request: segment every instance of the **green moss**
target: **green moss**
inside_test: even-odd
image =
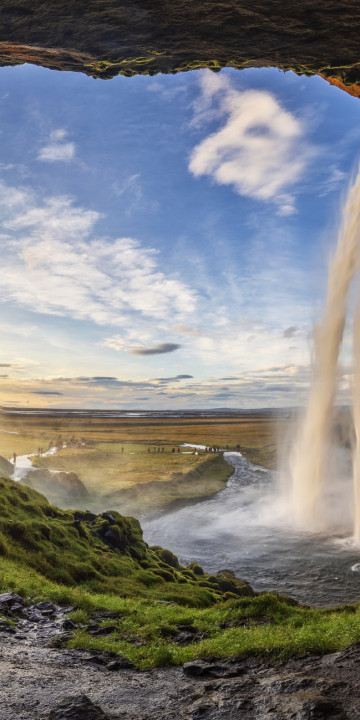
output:
[[[177,558],[173,553],[160,547],[149,548],[143,539],[141,526],[136,519],[122,516],[113,510],[98,515],[85,511],[62,511],[48,503],[46,499],[34,490],[6,478],[0,478],[0,555],[16,563],[17,568],[39,573],[43,578],[67,587],[79,587],[97,593],[114,594],[123,597],[150,595],[183,605],[208,606],[222,598],[224,594],[216,580],[211,585],[211,591],[200,587],[199,581],[200,575],[181,567]],[[201,581],[208,576],[201,574]],[[3,580],[1,587],[7,586]]]

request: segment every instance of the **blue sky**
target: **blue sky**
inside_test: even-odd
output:
[[[237,71],[228,69],[216,74],[204,70],[173,76],[122,78],[102,81],[71,73],[58,73],[28,65],[0,70],[0,241],[2,246],[0,392],[0,404],[69,407],[177,408],[290,406],[303,402],[309,381],[310,336],[314,318],[318,316],[325,287],[327,257],[335,241],[343,197],[360,158],[360,102],[318,78],[299,77],[273,69]],[[340,399],[346,399],[349,386],[350,333],[345,336]]]

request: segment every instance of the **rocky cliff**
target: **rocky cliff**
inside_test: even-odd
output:
[[[119,73],[130,76],[136,74],[170,73],[205,67],[217,70],[225,66],[239,68],[275,66],[283,70],[291,69],[300,74],[319,74],[355,95],[360,91],[360,54],[359,50],[360,6],[355,0],[340,3],[333,0],[292,2],[288,0],[210,0],[90,0],[10,0],[2,0],[0,4],[0,65],[13,65],[28,62],[59,70],[79,71],[98,78],[110,78]]]

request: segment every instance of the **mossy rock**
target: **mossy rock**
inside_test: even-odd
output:
[[[170,550],[164,549],[158,546],[153,546],[150,548],[158,558],[171,567],[175,568],[175,569],[179,568],[179,563],[178,559]]]
[[[201,566],[198,563],[194,562],[193,562],[188,565],[188,569],[192,571],[196,576],[204,576],[204,571]]]
[[[254,592],[250,585],[246,582],[239,579],[235,577],[234,572],[225,570],[217,572],[216,579],[219,587],[222,592],[227,593],[229,592],[241,597],[246,596],[253,596]]]

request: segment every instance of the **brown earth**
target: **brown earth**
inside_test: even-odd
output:
[[[313,0],[291,1],[287,0],[208,0],[77,0],[0,0],[0,65],[14,65],[27,62],[58,70],[80,71],[94,77],[109,78],[120,73],[124,75],[170,73],[204,67],[218,70],[226,65],[236,68],[274,66],[284,70],[293,70],[299,74],[318,74],[356,95],[360,79],[360,4],[354,0],[324,0],[320,3]]]

